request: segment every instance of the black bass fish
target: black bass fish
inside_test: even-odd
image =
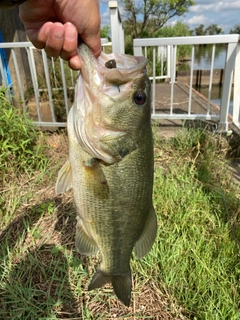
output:
[[[129,306],[131,298],[132,281],[130,265],[130,258],[133,250],[137,258],[141,258],[148,253],[154,242],[157,230],[157,221],[152,202],[153,174],[153,144],[151,127],[150,100],[150,82],[146,72],[147,58],[120,54],[102,54],[97,60],[86,45],[81,45],[79,49],[80,56],[83,61],[83,66],[76,85],[75,100],[68,116],[69,158],[59,173],[56,188],[57,194],[65,192],[72,187],[77,214],[76,239],[76,248],[83,255],[95,255],[99,249],[101,256],[101,263],[89,286],[89,290],[101,287],[107,283],[111,283],[117,296],[125,305]]]

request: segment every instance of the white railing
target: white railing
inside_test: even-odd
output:
[[[9,89],[8,96],[12,101],[14,105],[22,107],[24,113],[29,114],[36,126],[51,127],[65,127],[68,112],[73,102],[74,96],[74,91],[76,79],[78,75],[78,71],[74,71],[68,67],[68,63],[60,58],[48,58],[44,50],[38,50],[29,42],[18,42],[14,43],[0,43],[0,49],[4,49],[7,52],[9,71],[11,82],[10,84],[6,73],[2,59],[0,57],[0,75],[2,86]],[[111,45],[106,39],[101,39],[103,47]],[[25,69],[23,73],[23,68]],[[23,66],[24,59],[24,68]]]
[[[134,55],[141,55],[147,52],[147,47],[152,47],[153,63],[153,74],[149,75],[153,83],[153,102],[152,106],[153,110],[152,117],[155,119],[176,119],[180,120],[189,119],[201,119],[218,121],[220,131],[228,131],[228,123],[230,94],[232,86],[233,70],[234,72],[234,85],[233,108],[232,118],[234,123],[239,127],[240,107],[240,56],[239,35],[222,35],[220,36],[189,37],[173,38],[149,39],[134,39]],[[29,112],[33,114],[35,125],[47,127],[62,127],[66,126],[66,120],[68,111],[73,101],[75,81],[78,73],[70,69],[67,64],[61,59],[55,59],[47,57],[44,51],[35,49],[30,42],[22,42],[20,43],[0,43],[0,48],[4,48],[8,52],[9,60],[12,66],[10,69],[12,83],[9,83],[4,72],[4,67],[0,58],[0,72],[2,76],[2,82],[3,86],[13,88],[13,97],[14,103],[22,106],[24,112]],[[200,44],[210,44],[213,46],[212,55],[212,64],[209,83],[209,94],[207,106],[207,110],[205,114],[194,114],[192,110],[192,94],[194,53],[195,45]],[[177,45],[192,45],[192,54],[190,78],[189,93],[188,113],[177,114],[173,112],[173,104],[175,80],[176,56]],[[215,45],[219,43],[223,43],[227,44],[227,52],[221,101],[220,112],[211,113],[210,105],[212,82],[212,73],[214,61]],[[156,81],[160,78],[165,79],[166,77],[171,79],[169,86],[171,86],[170,103],[169,113],[159,113],[155,108]],[[167,67],[165,73],[156,74],[154,63],[156,65],[159,55]],[[25,54],[25,64],[24,68],[29,70],[29,76],[23,73],[23,64],[21,58],[19,61],[19,52],[20,48]],[[107,40],[102,40],[108,46]]]
[[[179,37],[167,38],[158,38],[134,39],[134,55],[147,55],[147,48],[152,48],[152,57],[148,60],[152,60],[152,73],[150,76],[153,85],[152,92],[152,107],[153,109],[152,118],[157,119],[195,119],[218,120],[218,129],[221,131],[228,131],[228,123],[230,96],[232,86],[233,72],[234,70],[234,90],[233,113],[233,122],[239,127],[240,107],[240,50],[239,35],[218,35],[216,36]],[[195,52],[195,45],[204,45],[205,44],[212,45],[212,58],[209,85],[208,107],[206,114],[193,114],[192,109],[193,68]],[[173,105],[174,89],[176,73],[176,54],[178,45],[192,45],[191,56],[190,80],[189,87],[189,102],[187,114],[173,114]],[[212,85],[214,60],[215,56],[215,48],[216,44],[227,44],[227,52],[224,73],[223,87],[221,99],[220,112],[219,114],[210,114],[210,105]],[[169,114],[162,114],[155,111],[156,84],[156,80],[170,78],[171,92]],[[156,74],[156,67],[158,63],[162,71],[164,61],[166,68],[166,72],[161,74]]]

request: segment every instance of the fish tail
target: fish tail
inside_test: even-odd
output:
[[[90,286],[89,284],[88,290],[92,290],[101,287],[107,283],[112,283],[113,288],[115,293],[121,302],[122,302],[128,307],[129,307],[131,298],[132,282],[131,271],[128,273],[124,275],[110,275],[105,273],[99,269],[98,269],[91,281]]]

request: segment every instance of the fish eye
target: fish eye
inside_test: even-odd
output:
[[[138,91],[133,94],[133,98],[134,102],[138,105],[143,105],[146,101],[146,97],[147,99],[145,92]]]

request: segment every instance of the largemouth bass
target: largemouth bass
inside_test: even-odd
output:
[[[130,258],[133,250],[137,258],[141,258],[149,252],[156,238],[157,222],[152,202],[153,172],[153,147],[150,110],[150,82],[146,72],[147,61],[144,57],[116,54],[107,55],[103,53],[97,60],[85,45],[80,45],[79,52],[83,65],[80,75],[76,83],[75,100],[68,116],[69,158],[59,173],[56,188],[57,193],[65,192],[72,187],[77,214],[76,237],[76,249],[83,255],[95,255],[99,249],[101,256],[101,263],[89,286],[89,290],[101,287],[107,283],[111,283],[117,296],[126,306],[130,305],[132,282],[130,263]]]

